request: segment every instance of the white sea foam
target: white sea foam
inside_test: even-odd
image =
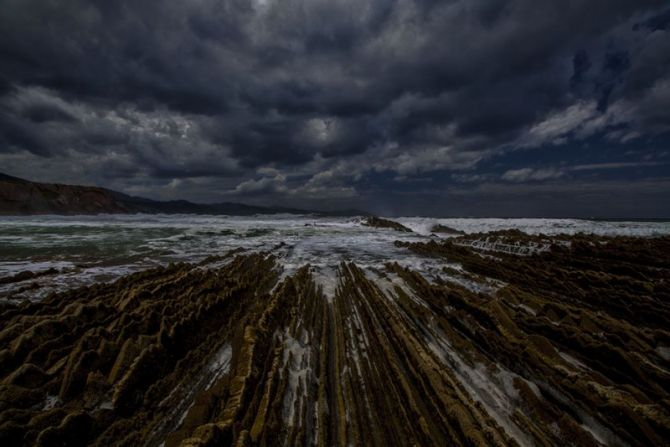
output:
[[[327,293],[331,293],[334,283],[331,272],[341,261],[353,261],[362,267],[380,268],[388,261],[423,272],[428,280],[436,278],[444,262],[415,255],[406,249],[393,245],[396,240],[411,242],[429,240],[431,227],[437,223],[470,233],[515,228],[532,234],[543,233],[547,234],[587,232],[591,233],[650,236],[670,233],[670,222],[612,222],[566,219],[440,219],[409,217],[395,219],[413,230],[411,234],[363,226],[360,218],[322,217],[306,215],[235,216],[167,215],[137,215],[3,217],[0,221],[0,278],[12,276],[21,271],[42,271],[53,267],[59,270],[58,274],[37,278],[0,287],[0,297],[14,294],[15,299],[38,299],[52,291],[113,279],[130,272],[178,261],[197,262],[211,255],[218,255],[240,247],[250,252],[271,251],[280,257],[286,275],[305,264],[312,265]],[[34,281],[38,288],[15,293]]]
[[[656,236],[670,234],[670,222],[664,221],[600,221],[581,219],[551,219],[529,218],[435,218],[413,217],[401,217],[396,220],[416,232],[425,235],[430,234],[433,225],[440,224],[469,234],[474,233],[513,229],[517,229],[529,234],[544,234],[548,235],[586,233],[601,235]]]

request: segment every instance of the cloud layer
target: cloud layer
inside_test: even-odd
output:
[[[160,198],[184,198],[203,201],[229,200],[325,207],[359,206],[378,211],[488,214],[483,204],[492,196],[486,185],[508,191],[500,203],[514,203],[520,193],[528,204],[551,197],[558,203],[573,186],[607,191],[615,183],[638,189],[647,214],[662,214],[658,195],[649,195],[648,184],[667,184],[670,119],[670,14],[663,1],[594,0],[584,1],[396,0],[316,0],[78,1],[6,0],[0,15],[0,171],[39,180],[99,184],[131,193]],[[483,203],[481,209],[458,205],[464,189]],[[578,169],[578,165],[617,164],[617,169]],[[635,209],[617,209],[614,202],[603,214],[636,213]],[[497,213],[516,214],[513,204]],[[559,214],[583,212],[566,206]],[[419,204],[435,203],[434,211]],[[536,197],[539,182],[544,189]]]

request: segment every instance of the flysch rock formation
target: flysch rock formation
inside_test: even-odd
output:
[[[117,281],[50,295],[40,302],[9,306],[0,315],[0,445],[78,446],[359,445],[466,445],[470,446],[557,445],[666,445],[670,436],[670,238],[655,239],[571,237],[558,240],[548,249],[515,253],[502,245],[538,247],[545,239],[511,234],[493,234],[398,245],[444,262],[442,273],[429,276],[391,262],[377,269],[344,262],[336,267],[336,287],[324,287],[310,265],[286,273],[276,253],[233,253],[196,264],[176,264],[129,275]]]

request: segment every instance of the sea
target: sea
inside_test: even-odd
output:
[[[38,300],[50,293],[98,282],[111,281],[126,274],[175,262],[198,262],[210,256],[223,255],[233,249],[242,248],[247,252],[273,252],[280,261],[283,276],[306,264],[311,265],[316,276],[331,293],[336,286],[334,272],[341,261],[352,261],[363,267],[380,269],[386,262],[395,262],[428,274],[443,267],[444,263],[418,256],[394,245],[394,241],[425,241],[437,237],[429,231],[437,223],[468,233],[476,233],[507,229],[517,229],[527,233],[548,235],[585,233],[650,237],[670,234],[670,221],[612,221],[572,219],[431,218],[419,217],[393,218],[414,231],[410,233],[362,226],[363,217],[325,217],[310,215],[287,215],[229,216],[136,214],[132,215],[59,216],[55,215],[0,217],[0,299],[23,300]],[[2,284],[2,279],[27,271],[40,273],[55,268],[56,273],[37,277],[33,280]]]

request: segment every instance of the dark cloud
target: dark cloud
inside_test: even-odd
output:
[[[641,27],[645,27],[651,30],[651,31],[666,30],[670,24],[670,8],[658,14],[652,16],[641,22],[634,25],[634,30],[638,31],[637,30]]]
[[[170,195],[205,200],[253,193],[260,200],[333,200],[347,198],[373,203],[380,193],[379,173],[416,185],[411,177],[451,171],[447,178],[469,178],[471,184],[507,175],[520,188],[526,179],[569,183],[573,176],[555,166],[545,166],[537,147],[577,145],[586,139],[597,138],[619,147],[640,138],[662,145],[670,127],[670,51],[669,10],[662,0],[532,1],[447,0],[203,0],[196,2],[166,2],[146,0],[44,2],[40,0],[6,0],[0,13],[0,163],[14,174],[28,173],[27,165],[52,166],[47,178],[65,181],[91,181],[155,196]],[[484,173],[482,166],[523,150],[515,165]],[[604,164],[612,153],[589,149]],[[85,168],[72,167],[86,159]]]
[[[53,121],[74,121],[75,118],[65,111],[59,108],[44,104],[45,105],[34,105],[26,109],[23,114],[23,117],[35,123],[41,123]]]
[[[19,148],[36,155],[46,157],[50,155],[49,144],[41,139],[39,135],[35,134],[29,126],[18,121],[10,117],[2,117],[4,118],[0,124],[0,143],[3,148],[3,152],[8,151],[14,151]]]

